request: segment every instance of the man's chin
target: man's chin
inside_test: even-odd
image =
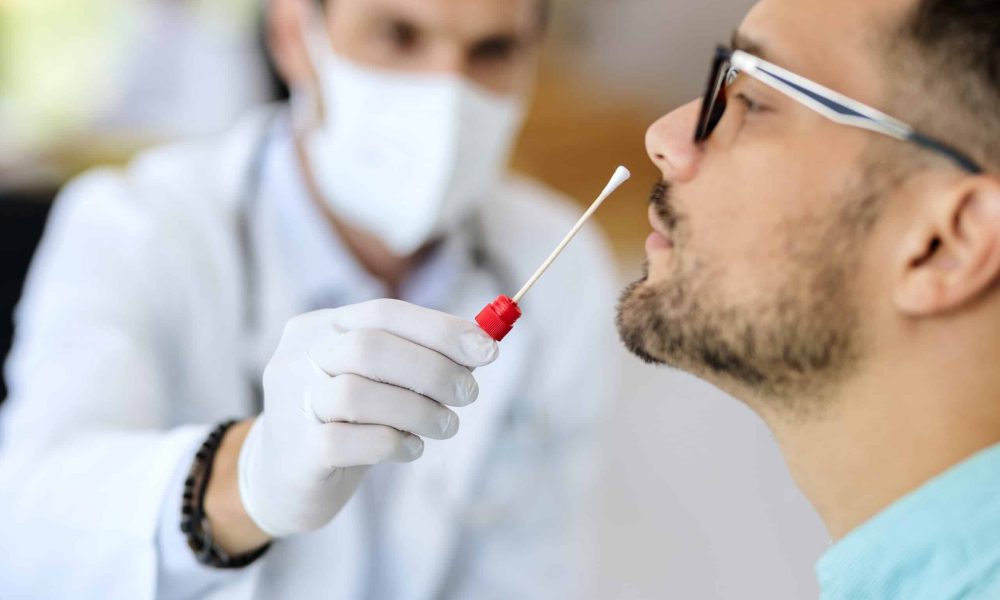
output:
[[[621,295],[617,309],[616,324],[620,339],[627,350],[649,364],[661,365],[666,364],[664,360],[656,355],[649,349],[651,333],[655,330],[651,325],[651,320],[659,318],[655,307],[656,293],[648,286],[648,276],[644,265],[644,273],[642,277],[627,286]]]
[[[681,317],[676,313],[670,318],[668,307],[682,295],[680,289],[670,284],[655,280],[648,264],[644,266],[644,275],[626,287],[619,300],[616,322],[620,339],[627,350],[648,364],[671,367],[718,385],[718,374],[712,363],[722,363],[721,357],[708,356],[700,347],[698,331],[691,326],[699,318],[694,314]],[[726,357],[731,358],[733,352],[726,352]]]

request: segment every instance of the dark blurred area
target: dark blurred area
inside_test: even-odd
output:
[[[11,342],[13,331],[12,314],[20,295],[24,277],[38,241],[42,233],[52,200],[56,193],[55,189],[17,192],[12,190],[6,191],[0,190],[0,237],[3,241],[4,260],[0,264],[0,312],[3,317],[0,321],[0,350],[5,356]],[[6,385],[4,379],[0,377],[0,404],[6,397]]]

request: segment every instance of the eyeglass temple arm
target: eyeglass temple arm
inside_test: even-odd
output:
[[[948,145],[920,133],[907,124],[876,109],[838,93],[744,52],[736,51],[731,58],[733,67],[801,103],[828,119],[837,123],[868,130],[918,145],[947,157],[968,172],[976,174],[984,172],[977,163]]]

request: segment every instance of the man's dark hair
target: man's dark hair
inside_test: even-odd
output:
[[[890,50],[889,72],[891,100],[899,116],[927,134],[938,136],[972,157],[990,172],[1000,171],[1000,0],[918,0],[893,33]]]

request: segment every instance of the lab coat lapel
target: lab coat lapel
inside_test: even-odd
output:
[[[374,541],[367,525],[371,520],[363,498],[356,494],[332,521],[319,530],[276,542],[262,561],[254,598],[261,600],[274,598],[364,600],[371,566],[369,548]],[[258,251],[256,268],[259,279],[257,305],[259,329],[251,334],[245,349],[251,369],[261,372],[280,339],[286,321],[302,311],[303,295],[287,268],[279,234],[272,225],[276,220],[280,204],[262,197],[255,211],[252,229]]]
[[[474,495],[479,473],[490,455],[492,448],[517,395],[523,392],[529,370],[528,351],[531,344],[531,328],[522,326],[503,340],[499,357],[494,363],[476,370],[475,375],[480,388],[479,398],[475,404],[460,411],[461,429],[456,439],[462,447],[451,449],[446,446],[450,477],[454,483],[448,489],[453,505],[463,507]],[[498,294],[510,291],[498,289],[495,280],[480,271],[476,282],[466,288],[455,314],[473,316]]]
[[[262,563],[254,596],[254,600],[269,600],[283,598],[303,600],[333,598],[340,600],[361,600],[366,598],[367,577],[370,571],[369,554],[366,549],[373,541],[363,525],[368,521],[363,512],[367,509],[356,495],[329,524],[318,530],[275,542]]]
[[[499,359],[493,364],[477,370],[475,374],[480,386],[479,399],[472,405],[458,410],[461,420],[460,432],[454,438],[444,441],[426,441],[424,457],[412,464],[401,468],[391,508],[386,513],[385,537],[388,542],[388,560],[400,562],[404,556],[407,564],[400,574],[406,578],[392,587],[400,592],[400,600],[421,600],[435,598],[448,576],[461,526],[471,511],[475,510],[473,499],[476,487],[510,406],[524,383],[530,340],[526,331],[513,333],[503,342]],[[452,309],[453,314],[472,317],[499,292],[495,279],[480,271],[474,271],[460,290]]]

